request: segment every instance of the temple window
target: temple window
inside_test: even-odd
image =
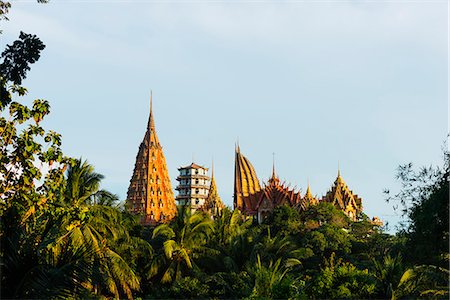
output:
[[[199,189],[196,189],[195,192],[197,194],[199,194]]]
[[[162,200],[160,200],[159,203],[159,207],[162,208],[163,206]]]

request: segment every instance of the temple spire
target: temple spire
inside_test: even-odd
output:
[[[152,91],[151,89],[150,100],[150,107],[149,124],[149,128],[153,129],[155,128],[153,116],[152,109]]]
[[[307,188],[306,195],[311,195],[310,185],[309,178],[308,179]]]
[[[340,163],[338,160],[338,177],[341,177],[340,170]]]
[[[273,151],[272,155],[273,153],[273,167],[272,174],[272,178],[276,178],[275,165],[275,154]]]

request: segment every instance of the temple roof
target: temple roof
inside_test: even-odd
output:
[[[341,175],[340,170],[338,170],[337,178],[334,182],[333,186],[331,188],[323,198],[322,200],[331,203],[340,209],[344,210],[344,212],[348,211],[353,210],[357,213],[362,211],[362,199],[351,190],[350,189],[344,180]]]
[[[253,166],[250,162],[245,156],[240,153],[239,145],[236,152],[236,158],[235,171],[240,179],[241,183],[240,188],[240,192],[245,196],[247,196],[261,190],[260,184]]]
[[[245,210],[245,204],[243,201],[243,197],[247,197],[256,193],[261,190],[260,184],[255,171],[251,163],[245,156],[241,154],[239,144],[235,149],[235,171],[234,194],[234,206],[242,211]]]
[[[194,163],[191,163],[190,165],[183,167],[178,168],[178,170],[187,169],[204,169],[208,170],[208,168],[198,165]]]

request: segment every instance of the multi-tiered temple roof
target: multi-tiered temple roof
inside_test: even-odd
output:
[[[362,210],[362,199],[355,194],[349,188],[341,176],[339,169],[338,174],[336,179],[330,191],[329,190],[322,200],[331,203],[336,207],[341,210],[348,215],[351,220],[356,220],[357,216]]]
[[[142,142],[139,148],[133,173],[127,195],[127,205],[130,212],[142,215],[142,224],[154,224],[171,220],[176,214],[177,210],[166,163],[165,157],[155,129],[154,120],[152,110],[152,98],[150,104],[150,114],[146,133]]]
[[[308,207],[312,205],[316,205],[319,203],[318,199],[314,196],[312,195],[309,183],[308,182],[307,190],[305,195],[302,199],[300,206],[302,210],[306,210],[307,208]]]

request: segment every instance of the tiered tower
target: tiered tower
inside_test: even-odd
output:
[[[141,222],[144,224],[155,224],[168,221],[175,217],[177,210],[166,163],[166,160],[155,129],[154,120],[152,110],[152,95],[150,101],[150,112],[147,129],[143,140],[139,148],[133,173],[127,195],[127,204],[128,210],[132,213],[142,215]]]
[[[183,206],[189,206],[192,213],[204,205],[205,201],[207,198],[210,185],[210,178],[207,174],[208,168],[193,163],[187,166],[178,168],[180,174],[176,180],[180,182],[176,189],[179,193],[176,198],[178,205]]]

